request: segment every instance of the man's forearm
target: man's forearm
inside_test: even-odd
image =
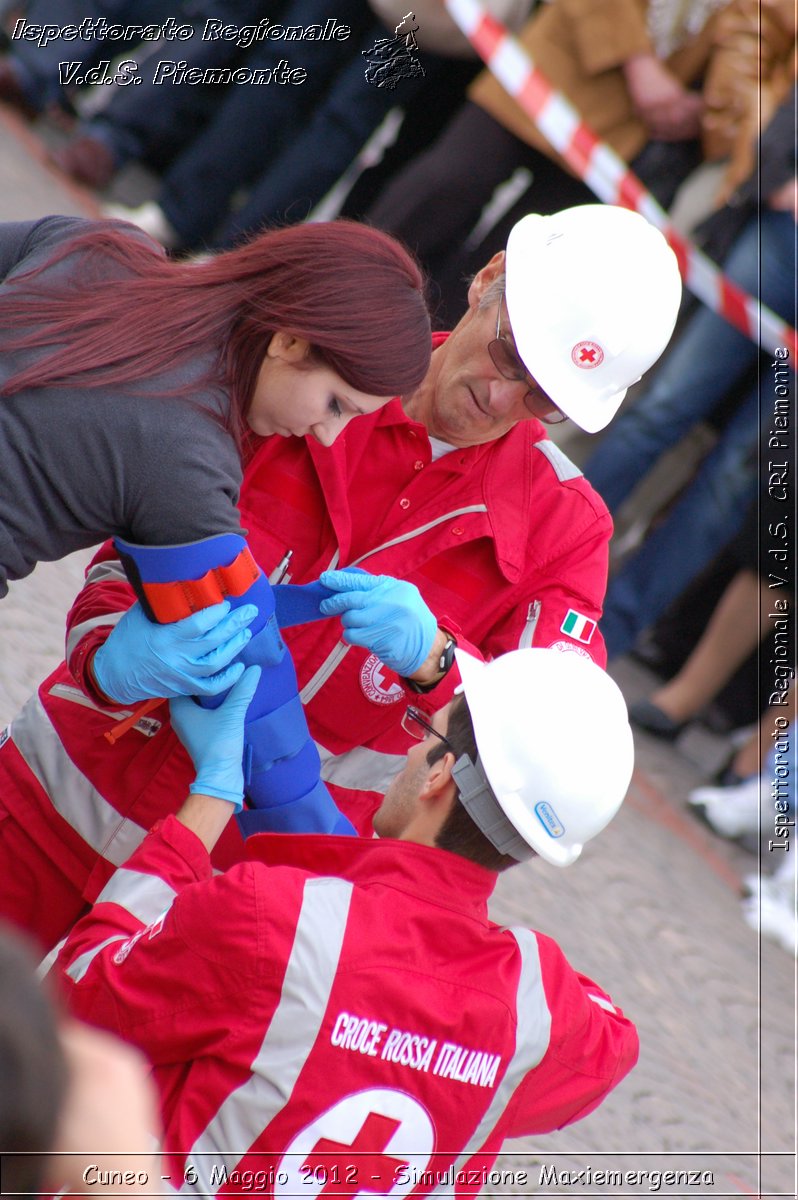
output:
[[[234,811],[232,804],[219,798],[192,792],[176,815],[178,820],[187,828],[196,835],[210,855]]]

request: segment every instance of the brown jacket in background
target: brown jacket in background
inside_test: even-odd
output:
[[[646,28],[647,0],[556,0],[539,8],[517,36],[552,85],[566,94],[594,132],[628,162],[636,156],[650,138],[645,125],[635,114],[621,65],[634,55],[655,53]],[[470,87],[468,97],[519,138],[543,152],[568,169],[530,119],[486,69]],[[686,85],[700,80],[708,62],[713,40],[713,28],[722,10],[718,10],[695,38],[664,60],[675,76]]]
[[[703,120],[703,144],[705,158],[710,161],[730,159],[718,200],[722,202],[754,169],[756,140],[796,80],[796,0],[733,0],[719,15],[714,25],[714,43],[704,87],[706,110]]]

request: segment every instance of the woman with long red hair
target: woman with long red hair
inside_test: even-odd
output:
[[[37,561],[54,559],[114,536],[142,545],[175,545],[240,530],[237,505],[243,440],[249,435],[313,436],[329,446],[348,421],[416,388],[427,373],[432,346],[421,271],[398,243],[378,231],[347,221],[295,226],[263,233],[246,244],[203,261],[172,261],[140,231],[117,223],[53,218],[0,226],[0,596],[7,592],[7,581],[29,574]]]

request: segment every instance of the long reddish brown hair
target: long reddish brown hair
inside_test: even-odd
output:
[[[423,277],[415,261],[391,236],[349,220],[291,226],[262,233],[239,247],[199,262],[167,260],[160,248],[116,222],[103,222],[67,241],[44,264],[10,281],[0,299],[0,327],[4,328],[3,348],[53,347],[52,351],[10,377],[0,391],[7,396],[26,388],[50,385],[111,386],[150,377],[217,347],[216,376],[231,391],[233,431],[239,432],[270,337],[279,328],[309,341],[313,358],[326,364],[356,390],[383,397],[413,392],[427,373],[431,351],[430,328]],[[39,278],[42,269],[81,250],[80,267],[66,281],[52,282]],[[119,265],[119,277],[108,278],[108,260]]]

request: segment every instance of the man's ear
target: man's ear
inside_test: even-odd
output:
[[[309,344],[307,340],[283,330],[279,330],[272,335],[266,351],[268,358],[277,358],[287,363],[296,364],[307,356],[309,349]]]
[[[505,271],[505,250],[496,253],[475,275],[469,287],[468,294],[469,306],[476,309],[488,287]]]
[[[456,792],[456,785],[452,776],[452,770],[455,764],[455,759],[453,753],[447,751],[442,758],[432,764],[421,791],[421,798],[425,804],[434,805],[440,802],[450,803]]]

